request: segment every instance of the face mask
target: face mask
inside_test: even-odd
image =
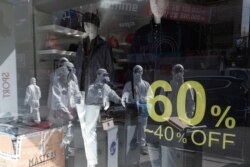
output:
[[[109,83],[110,81],[109,74],[102,74],[102,81],[101,79],[102,83]]]

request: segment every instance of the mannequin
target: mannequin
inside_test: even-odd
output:
[[[83,16],[84,29],[86,33],[83,40],[79,45],[74,63],[76,68],[76,74],[79,84],[80,90],[84,96],[81,105],[77,110],[81,126],[85,147],[86,157],[87,155],[88,166],[95,166],[97,163],[97,155],[96,130],[96,122],[99,115],[100,109],[103,105],[106,110],[109,106],[109,98],[113,98],[108,95],[103,95],[107,92],[113,92],[108,85],[101,82],[103,80],[105,80],[104,73],[110,74],[112,80],[113,76],[114,69],[113,65],[112,50],[109,44],[101,38],[98,33],[98,29],[100,26],[100,19],[98,15],[93,13],[86,12]],[[120,99],[116,94],[116,102]],[[107,91],[101,92],[102,88]],[[98,94],[102,96],[94,96]]]
[[[179,24],[175,21],[167,20],[163,17],[167,14],[167,9],[169,5],[169,0],[149,0],[150,6],[152,13],[152,17],[149,24],[144,25],[135,32],[135,36],[132,45],[130,53],[128,57],[132,65],[141,64],[143,63],[144,73],[144,79],[151,83],[156,80],[159,79],[157,75],[159,72],[163,58],[164,57],[174,57],[181,56],[182,46],[181,34],[181,30]]]
[[[105,68],[110,75],[111,76],[111,80],[113,79],[113,75],[114,69],[113,65],[112,50],[109,44],[101,38],[100,37],[98,33],[98,29],[100,25],[100,20],[97,14],[87,12],[83,16],[84,28],[86,32],[87,37],[82,40],[82,43],[80,43],[78,48],[76,57],[75,59],[76,75],[79,83],[80,91],[85,91],[85,98],[87,95],[87,90],[90,84],[94,83],[95,82],[96,72],[99,68]]]
[[[27,103],[30,107],[30,113],[34,114],[33,115],[34,122],[38,124],[41,123],[40,113],[39,111],[40,103],[39,101],[41,97],[41,95],[40,86],[39,88],[36,84],[36,80],[33,76],[30,80],[30,85],[26,88],[26,92],[25,96],[24,105],[27,105]]]
[[[149,0],[152,16],[149,24],[144,25],[137,30],[136,30],[134,38],[132,43],[131,50],[128,56],[131,65],[133,66],[139,64],[143,67],[144,72],[143,74],[143,78],[150,83],[163,78],[158,76],[159,72],[161,69],[161,64],[165,63],[164,57],[180,57],[183,49],[183,43],[181,31],[180,26],[176,21],[170,20],[163,18],[168,14],[169,0]],[[151,162],[152,167],[161,167],[161,147],[159,139],[152,142],[154,143],[148,142],[147,146],[151,148],[148,151]],[[155,105],[156,112],[161,113],[160,107],[161,109],[160,103]],[[156,124],[154,121],[148,120],[147,124]],[[157,96],[160,91],[156,91],[155,96]],[[132,69],[132,67],[129,68]]]
[[[133,82],[130,81],[126,83],[123,90],[122,101],[121,101],[123,106],[126,107],[126,104],[131,103],[135,103],[139,111],[138,120],[138,126],[137,141],[141,147],[141,154],[147,154],[146,143],[146,137],[145,130],[147,125],[148,115],[147,108],[146,104],[149,99],[153,97],[153,93],[148,82],[142,79],[143,69],[140,65],[136,65],[133,69]],[[131,85],[134,84],[133,86]]]
[[[150,0],[150,8],[153,15],[154,22],[157,24],[160,24],[161,23],[161,19],[164,15],[165,14],[166,14],[167,7],[169,6],[169,0]]]
[[[64,62],[69,62],[69,60],[65,57],[61,57],[58,62],[58,65],[54,72],[53,71],[50,75],[50,80],[49,91],[48,96],[47,105],[50,110],[49,118],[50,122],[53,122],[53,120],[55,116],[55,114],[52,109],[52,103],[53,105],[52,96],[52,87],[55,75],[55,74],[58,69],[59,68],[63,66]]]
[[[62,66],[57,69],[54,76],[52,88],[52,109],[56,116],[55,124],[59,125],[60,126],[68,124],[68,127],[66,135],[63,140],[63,143],[65,146],[70,144],[73,137],[72,132],[72,122],[76,113],[76,104],[79,104],[81,99],[81,95],[78,86],[77,81],[74,79],[76,78],[74,72],[74,66],[72,63],[65,61]]]
[[[172,103],[172,111],[173,111],[171,116],[174,117],[178,116],[177,113],[177,97],[179,89],[184,82],[184,67],[180,64],[175,64],[172,68],[172,78],[170,82],[171,88],[172,86],[172,91],[170,92],[168,96],[169,98]],[[179,145],[178,140],[174,140],[169,143],[169,146],[164,146],[161,151],[162,155],[162,164],[165,164],[166,166],[167,167],[177,167],[176,161],[177,162],[179,158],[178,157],[179,155],[178,151],[176,151],[175,147]],[[190,85],[187,85],[189,88],[186,95],[186,113],[189,118],[192,118],[194,114],[195,108],[195,102],[194,93]]]
[[[177,116],[177,103],[176,101],[179,89],[184,82],[184,68],[181,64],[177,64],[173,66],[172,71],[172,79],[170,82],[171,88],[172,86],[172,91],[170,92],[168,96],[170,100],[172,103],[172,109],[173,111],[172,116]],[[190,87],[189,91],[187,91],[186,100],[186,108],[187,116],[191,118],[194,114],[195,109],[194,94],[193,90],[192,90],[190,85],[186,85]]]
[[[85,151],[87,156],[88,166],[95,166],[97,163],[97,157],[96,130],[96,122],[99,115],[100,109],[103,105],[108,109],[109,102],[108,98],[101,93],[97,91],[97,94],[101,94],[103,96],[103,100],[101,97],[95,99],[92,93],[94,92],[99,85],[99,90],[103,87],[108,89],[106,90],[111,90],[109,86],[99,81],[106,78],[101,75],[105,72],[99,69],[105,69],[106,73],[110,75],[113,80],[113,75],[114,69],[113,65],[112,50],[109,44],[101,38],[98,33],[98,29],[100,26],[100,20],[97,14],[86,12],[88,13],[84,13],[83,18],[84,28],[86,33],[85,37],[79,45],[76,56],[75,60],[76,74],[79,84],[80,90],[84,96],[83,101],[80,105],[84,107],[80,107],[77,110],[81,126],[85,147]]]
[[[83,111],[78,111],[78,114],[81,126],[85,149],[86,157],[87,157],[88,167],[93,167],[98,163],[97,150],[97,145],[96,128],[97,120],[98,120],[101,107],[104,107],[104,111],[108,109],[110,105],[109,101],[112,101],[116,103],[120,103],[120,98],[106,83],[110,81],[109,76],[107,72],[107,70],[101,68],[97,70],[96,74],[96,78],[95,82],[90,85],[88,89],[88,94],[85,99],[86,103],[84,107]]]

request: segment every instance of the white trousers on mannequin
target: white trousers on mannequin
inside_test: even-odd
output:
[[[137,132],[138,130],[137,135],[137,141],[140,145],[141,146],[146,146],[146,137],[145,130],[147,126],[147,123],[148,117],[138,116],[138,125],[137,129],[138,127]]]
[[[80,108],[82,108],[80,112],[78,109],[78,116],[80,121],[83,139],[84,140],[85,152],[88,164],[88,167],[93,166],[94,166],[98,163],[97,152],[97,144],[96,127],[97,121],[99,117],[100,110],[100,106],[98,105],[83,105],[85,106]]]
[[[39,108],[35,108],[31,107],[32,114],[34,122],[39,123],[41,122],[40,111],[39,113]]]

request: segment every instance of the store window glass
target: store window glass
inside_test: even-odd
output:
[[[19,0],[1,0],[0,5],[0,77],[0,122],[0,166],[59,167],[76,167],[80,166],[97,167],[128,167],[132,166],[173,167],[249,167],[249,105],[250,74],[249,67],[249,42],[250,4],[248,0],[87,0]]]

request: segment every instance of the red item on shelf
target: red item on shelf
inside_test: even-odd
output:
[[[33,125],[35,126],[33,127],[44,129],[49,129],[51,127],[51,123],[48,121],[42,121],[41,123]]]
[[[59,49],[60,51],[61,47],[59,45],[58,40],[56,36],[56,35],[49,33],[47,37],[47,39],[45,43],[46,50],[47,49]]]
[[[118,39],[113,36],[112,36],[108,38],[108,42],[111,46],[113,48],[119,48],[119,43]]]
[[[125,42],[130,43],[130,45],[133,41],[134,37],[134,33],[130,33],[126,35],[128,36],[125,37]]]

